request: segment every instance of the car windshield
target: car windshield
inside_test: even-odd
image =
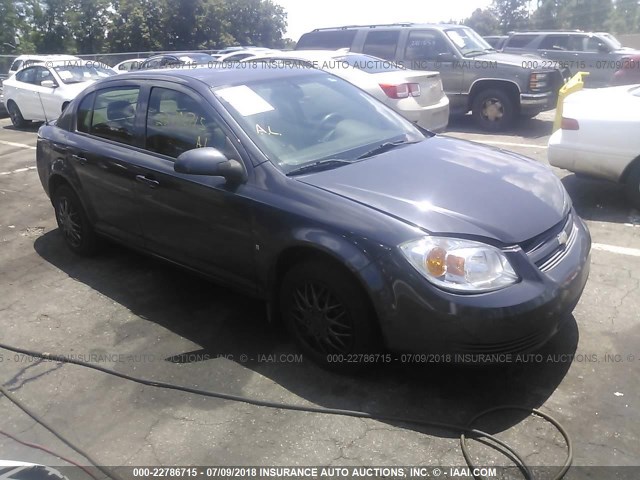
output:
[[[446,34],[463,56],[474,56],[483,54],[494,49],[484,40],[484,39],[473,30],[468,28],[455,28],[445,30]]]
[[[181,60],[187,63],[207,63],[214,60],[212,56],[208,54],[202,53],[191,53],[184,55],[180,56],[180,60]]]
[[[66,84],[71,84],[84,82],[88,81],[97,80],[111,76],[116,75],[116,72],[111,69],[104,68],[95,64],[88,65],[68,65],[53,67],[61,79]]]
[[[600,36],[607,40],[610,46],[617,50],[623,48],[623,46],[621,42],[617,40],[614,36],[608,33],[604,33],[600,34]]]
[[[349,83],[333,76],[319,73],[315,74],[298,75],[275,79],[265,79],[244,84],[213,88],[215,94],[255,143],[269,159],[287,174],[304,166],[331,159],[335,165],[340,165],[352,161],[384,144],[392,142],[399,145],[421,141],[426,138],[415,126],[384,105]]]

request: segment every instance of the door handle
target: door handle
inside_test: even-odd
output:
[[[86,165],[88,162],[88,160],[84,157],[80,155],[76,154],[72,154],[72,158],[76,160],[82,165]]]
[[[155,188],[159,186],[159,182],[155,180],[148,178],[143,175],[136,175],[135,179],[136,179],[137,182],[144,184],[151,188]]]

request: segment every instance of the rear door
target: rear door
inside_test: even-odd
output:
[[[84,198],[96,228],[107,235],[135,246],[142,246],[142,234],[138,220],[139,210],[134,194],[134,179],[139,172],[137,164],[142,136],[140,127],[136,123],[136,116],[140,95],[140,86],[130,81],[117,86],[100,89],[85,96],[78,107],[76,131],[73,142],[69,142],[67,154],[82,187],[81,194]]]

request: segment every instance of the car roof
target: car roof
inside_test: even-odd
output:
[[[76,60],[80,58],[74,55],[58,54],[44,55],[32,54],[23,54],[18,56],[15,60],[48,60],[52,61],[61,60]]]
[[[382,24],[360,25],[351,25],[334,27],[316,28],[311,32],[340,30],[363,29],[369,28],[372,29],[384,29],[407,28],[425,28],[425,27],[438,29],[455,28],[471,28],[464,25],[452,24],[444,24],[440,23],[436,24],[430,23],[414,23],[409,22],[405,23]]]
[[[211,87],[240,84],[257,80],[277,78],[284,78],[309,74],[323,74],[319,70],[298,68],[285,66],[277,69],[257,63],[255,67],[247,68],[247,64],[240,63],[231,65],[225,65],[220,67],[215,66],[211,68],[207,66],[195,68],[175,69],[139,70],[100,80],[100,84],[128,80],[166,80],[180,83],[196,81],[203,83]]]

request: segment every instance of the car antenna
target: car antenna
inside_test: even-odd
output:
[[[41,97],[40,92],[37,92],[41,106],[41,108],[42,108],[45,120],[45,125],[48,125],[48,120],[46,114],[46,113]]]

